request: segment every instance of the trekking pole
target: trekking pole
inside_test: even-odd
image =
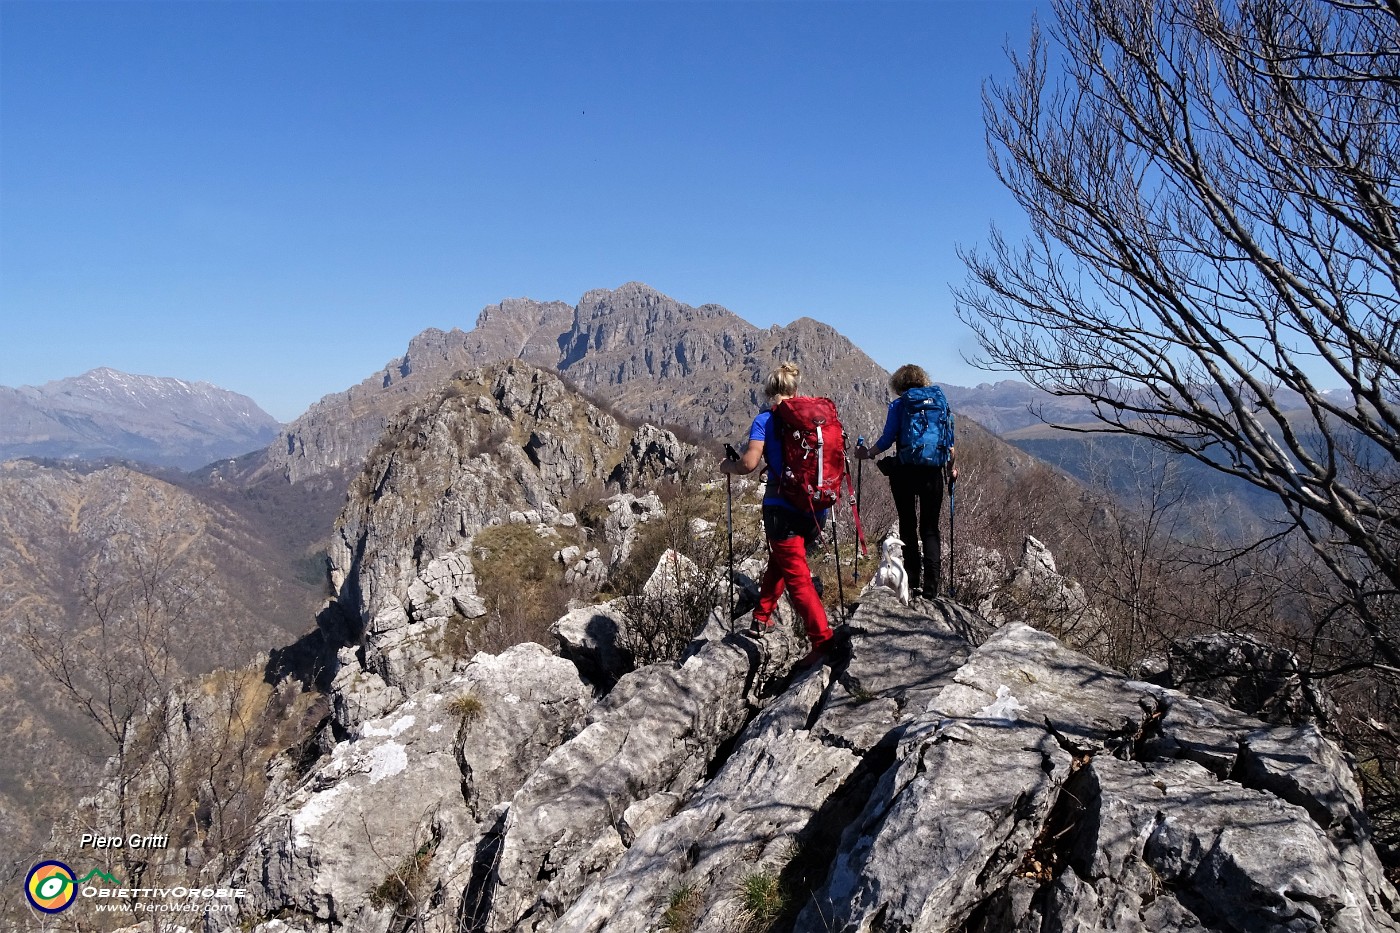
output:
[[[732,622],[734,615],[735,604],[734,597],[734,574],[732,500],[732,474],[726,473],[726,515],[728,546],[728,621]],[[725,447],[727,460],[738,461],[738,454],[731,444],[726,443]]]
[[[838,590],[838,598],[841,615],[841,621],[844,625],[846,619],[845,615],[846,609],[842,579],[842,572],[840,564],[838,522],[834,505],[830,513],[832,529],[832,538],[836,564],[836,575]]]
[[[955,542],[955,479],[951,476],[951,466],[948,483],[950,512],[949,531],[950,548],[949,553],[949,591],[950,597],[956,599],[955,557],[956,553]]]
[[[858,453],[857,459],[856,504],[856,513],[859,513],[861,497],[862,479],[864,458],[860,457]],[[853,583],[859,582],[859,572],[858,568],[860,556],[859,549],[855,557],[855,562],[853,570]],[[865,446],[865,437],[859,436],[857,442],[858,451]]]

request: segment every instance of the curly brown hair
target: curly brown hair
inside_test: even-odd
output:
[[[897,394],[902,394],[911,388],[928,386],[932,383],[927,373],[919,366],[912,364],[907,364],[898,368],[892,375],[889,383],[891,391]]]

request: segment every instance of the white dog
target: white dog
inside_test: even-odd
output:
[[[908,580],[902,557],[902,541],[896,537],[891,536],[883,542],[880,563],[873,582],[874,585],[888,587],[896,592],[902,604],[908,605],[910,600]]]

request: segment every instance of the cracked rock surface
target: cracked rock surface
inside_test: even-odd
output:
[[[509,931],[568,933],[752,929],[902,933],[1025,931],[1397,931],[1397,900],[1373,851],[1359,793],[1343,756],[1315,725],[1268,724],[1216,702],[1127,678],[1023,624],[992,628],[962,608],[942,601],[903,606],[886,590],[868,590],[823,666],[794,672],[792,663],[805,649],[788,618],[764,639],[738,634],[748,621],[713,619],[681,663],[653,665],[623,675],[608,694],[596,698],[571,663],[534,645],[475,659],[449,690],[492,697],[469,723],[445,693],[418,692],[362,728],[315,768],[260,830],[259,843],[236,881],[256,892],[231,926],[263,933]],[[413,898],[385,901],[382,886],[387,867],[417,857]]]

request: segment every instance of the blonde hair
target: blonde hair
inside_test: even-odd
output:
[[[796,365],[790,362],[784,362],[775,370],[770,373],[765,384],[766,395],[770,398],[781,395],[791,397],[797,395],[797,390],[800,377],[800,370]]]
[[[925,387],[930,385],[930,380],[926,372],[919,366],[912,364],[907,364],[898,368],[892,375],[889,383],[891,391],[897,394],[902,394],[909,389],[917,387]]]

